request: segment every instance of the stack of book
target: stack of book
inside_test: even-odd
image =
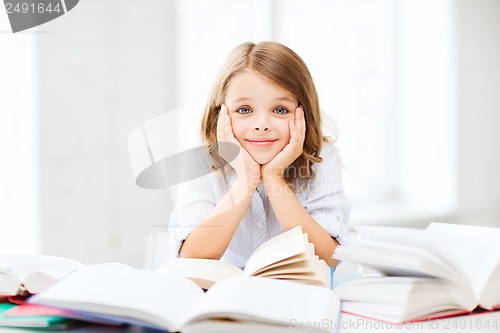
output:
[[[361,239],[351,239],[348,245],[337,247],[333,258],[365,266],[378,272],[378,276],[366,277],[339,285],[335,289],[342,302],[342,308],[344,312],[393,323],[400,323],[425,320],[481,311],[492,311],[500,309],[500,228],[431,223],[427,229],[420,229],[388,227],[357,227]]]
[[[0,254],[0,327],[30,328],[56,330],[67,328],[77,323],[72,317],[70,312],[44,306],[34,305],[27,303],[29,296],[37,293],[47,288],[78,268],[84,266],[80,263],[66,258],[42,255],[24,254]]]
[[[0,327],[31,328],[61,330],[69,327],[76,323],[67,316],[69,312],[48,307],[28,304],[17,304],[10,302],[0,303]]]

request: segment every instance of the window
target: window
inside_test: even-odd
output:
[[[455,199],[453,84],[452,1],[443,1],[437,5],[431,1],[412,2],[388,0],[368,1],[322,0],[310,1],[288,0],[262,1],[189,1],[178,1],[178,56],[180,60],[179,105],[186,105],[196,101],[200,114],[193,114],[187,126],[198,126],[202,108],[216,74],[230,50],[239,43],[246,41],[275,40],[291,47],[303,58],[311,71],[317,87],[323,111],[336,124],[339,131],[338,144],[344,164],[344,180],[346,191],[353,204],[352,224],[385,223],[424,220],[448,214],[453,210]]]
[[[0,41],[2,48],[0,55],[0,117],[0,251],[25,252],[39,252],[39,215],[38,166],[37,127],[35,73],[35,57],[36,51],[34,34],[13,34],[0,34]],[[11,30],[6,13],[0,15],[0,31],[6,31]]]

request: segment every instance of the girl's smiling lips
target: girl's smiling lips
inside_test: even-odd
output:
[[[264,138],[261,138],[257,139],[246,139],[246,141],[253,145],[257,147],[268,147],[272,145],[278,139],[270,139]]]

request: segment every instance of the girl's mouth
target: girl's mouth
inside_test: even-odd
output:
[[[273,143],[277,141],[277,139],[247,139],[245,140],[254,146],[264,148],[271,146]]]

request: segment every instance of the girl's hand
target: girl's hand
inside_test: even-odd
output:
[[[246,179],[248,185],[253,189],[257,187],[260,181],[261,175],[260,165],[253,159],[246,149],[243,148],[235,137],[232,129],[231,120],[229,115],[229,111],[226,105],[222,103],[217,124],[217,141],[229,143],[236,145],[239,149],[239,153],[232,161],[230,157],[234,156],[234,150],[231,155],[232,145],[219,145],[219,155],[233,167],[238,175],[238,179]]]
[[[270,161],[268,163],[261,166],[262,179],[264,183],[271,178],[282,177],[283,174],[287,167],[301,155],[303,151],[303,145],[305,137],[305,129],[306,129],[303,109],[300,105],[295,112],[295,119],[289,121],[290,139],[289,143]]]

